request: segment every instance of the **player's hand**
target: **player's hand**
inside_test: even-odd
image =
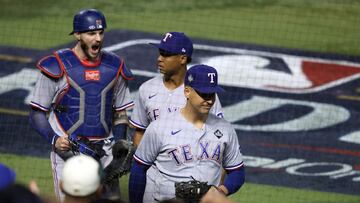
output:
[[[220,192],[217,188],[213,187],[211,187],[208,191],[202,198],[200,202],[201,203],[231,203],[231,201],[223,194],[225,193]]]
[[[67,136],[61,136],[56,140],[55,147],[56,148],[60,150],[65,151],[70,150],[70,144],[68,139]]]

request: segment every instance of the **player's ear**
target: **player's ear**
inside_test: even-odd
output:
[[[180,55],[180,61],[182,65],[186,65],[187,63],[187,56],[185,55]]]
[[[81,33],[78,32],[74,33],[74,36],[77,40],[78,42],[80,39],[80,34]]]
[[[190,88],[192,87],[186,86],[184,88],[184,94],[187,100],[188,98],[189,100],[189,94],[190,96],[191,89]]]

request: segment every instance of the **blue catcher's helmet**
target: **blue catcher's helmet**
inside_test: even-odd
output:
[[[82,10],[74,16],[73,21],[73,31],[69,34],[72,34],[78,32],[84,32],[88,31],[105,29],[106,27],[106,23],[105,16],[99,10],[93,9],[84,9],[86,10]]]

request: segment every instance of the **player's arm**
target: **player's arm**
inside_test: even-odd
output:
[[[224,152],[223,167],[227,173],[226,177],[223,184],[219,186],[219,190],[223,192],[224,194],[229,195],[235,193],[244,183],[245,179],[245,175],[244,164],[242,158],[241,152],[240,151],[240,147],[237,135],[234,128],[232,127],[230,123],[227,123],[228,127],[224,127],[230,131],[228,131],[229,135]],[[223,122],[227,121],[222,120]]]
[[[129,121],[131,125],[135,128],[135,134],[134,132],[133,142],[135,146],[139,146],[140,142],[142,139],[144,135],[146,129],[149,124],[149,121],[146,113],[146,109],[144,103],[144,99],[142,99],[143,91],[144,93],[143,86],[140,86],[139,91],[136,97],[133,111],[131,117]]]
[[[233,203],[225,196],[224,196],[223,192],[220,192],[219,189],[214,188],[216,187],[211,187],[207,193],[202,197],[200,203]]]
[[[156,130],[158,127],[152,123],[148,127],[144,135],[143,143],[141,142],[136,151],[134,155],[134,160],[135,160],[131,169],[129,183],[129,193],[130,203],[139,203],[143,202],[143,197],[146,185],[146,172],[150,167],[156,159],[159,152],[162,144],[161,139]]]
[[[60,150],[69,150],[70,148],[69,142],[65,136],[60,136],[55,133],[52,128],[46,117],[46,112],[33,107],[31,108],[30,117],[30,123],[40,135],[45,138],[48,142],[52,144],[52,146]]]
[[[133,142],[135,147],[139,146],[141,140],[142,140],[145,130],[137,128],[136,129],[134,135]]]
[[[126,139],[127,130],[128,124],[128,117],[126,113],[126,110],[122,110],[114,113],[114,121],[113,130],[113,134],[115,141],[117,141],[121,139]]]
[[[218,189],[220,191],[226,195],[230,195],[234,193],[239,190],[244,183],[245,179],[245,172],[243,164],[240,168],[233,170],[227,170],[227,176],[225,179],[224,184],[219,186]]]
[[[52,128],[46,116],[46,114],[50,109],[52,102],[57,90],[57,86],[58,82],[63,75],[63,72],[59,65],[55,56],[51,55],[43,58],[37,63],[37,67],[42,71],[35,86],[30,104],[31,108],[30,117],[30,123],[37,131],[43,137],[50,143],[55,147],[61,150],[65,150],[69,149],[69,143],[66,137],[62,137],[56,134]]]
[[[125,63],[121,60],[121,64],[119,68],[119,76],[117,84],[116,83],[114,98],[115,102],[114,106],[115,110],[113,122],[113,133],[115,141],[119,140],[120,139],[126,139],[126,136],[128,124],[128,117],[126,113],[126,109],[132,107],[134,104],[131,98],[127,80],[132,80],[133,76],[130,70],[126,67]]]
[[[143,198],[146,185],[146,171],[149,169],[150,165],[148,165],[142,164],[136,161],[134,161],[131,169],[129,181],[129,199],[130,203],[141,203],[143,202]]]

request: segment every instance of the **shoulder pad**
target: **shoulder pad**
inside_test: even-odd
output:
[[[130,69],[127,68],[124,62],[120,57],[113,53],[109,52],[103,52],[103,62],[104,62],[113,66],[115,66],[119,69],[118,72],[118,76],[119,74],[126,80],[130,80],[134,79],[134,77]]]
[[[123,61],[122,66],[120,70],[120,73],[124,79],[129,80],[133,80],[134,78],[134,77],[130,69],[128,68],[127,67]]]
[[[63,75],[63,71],[60,66],[58,62],[58,61],[54,55],[50,55],[45,57],[40,60],[39,61],[36,66],[43,72],[47,75],[53,78],[59,78]]]

